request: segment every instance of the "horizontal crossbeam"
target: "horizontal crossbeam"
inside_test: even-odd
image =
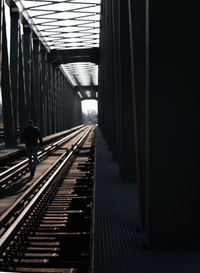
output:
[[[85,91],[98,92],[98,86],[96,85],[91,85],[89,86],[83,86],[79,87],[81,86],[76,86],[74,87],[75,91]]]
[[[77,62],[91,62],[97,64],[99,63],[99,48],[93,48],[89,49],[78,49],[60,50],[51,50],[50,54],[49,55],[49,60],[57,65],[70,63]]]

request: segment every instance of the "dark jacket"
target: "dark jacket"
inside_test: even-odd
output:
[[[40,132],[38,128],[31,125],[28,125],[25,129],[22,136],[22,143],[23,141],[26,145],[27,146],[34,146],[38,145],[38,140],[39,138],[40,144],[43,144],[42,138],[40,134]]]

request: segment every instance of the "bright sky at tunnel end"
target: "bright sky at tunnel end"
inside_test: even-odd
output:
[[[87,114],[91,112],[92,111],[96,112],[97,114],[98,112],[98,104],[97,100],[83,100],[82,103],[82,112],[85,114]]]

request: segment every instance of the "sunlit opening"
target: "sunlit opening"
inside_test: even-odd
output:
[[[92,124],[97,124],[98,122],[98,104],[97,100],[83,100],[82,103],[82,109],[83,119],[83,123]]]

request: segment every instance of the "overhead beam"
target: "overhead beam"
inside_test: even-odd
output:
[[[97,100],[98,102],[98,98],[97,97],[93,97],[87,98],[85,97],[81,99],[81,101],[88,100]]]
[[[28,13],[26,9],[25,10],[21,2],[22,1],[17,1],[18,3],[18,5],[16,5],[15,1],[11,0],[5,0],[6,4],[10,7],[12,12],[14,12],[18,10],[19,8],[20,14],[20,19],[22,24],[26,27],[31,27],[32,31],[38,36],[40,40],[43,44],[48,52],[49,50],[49,49],[48,45],[46,41],[40,33],[40,32],[36,24],[34,24],[32,19]]]
[[[90,49],[79,49],[61,50],[57,50],[55,49],[50,51],[49,56],[49,60],[57,65],[70,63],[77,62],[91,62],[97,64],[99,63],[99,48],[92,48]]]
[[[98,92],[98,86],[96,85],[91,85],[89,86],[80,86],[82,87],[78,86],[75,86],[74,89],[76,92],[81,91],[87,91],[94,92]]]

